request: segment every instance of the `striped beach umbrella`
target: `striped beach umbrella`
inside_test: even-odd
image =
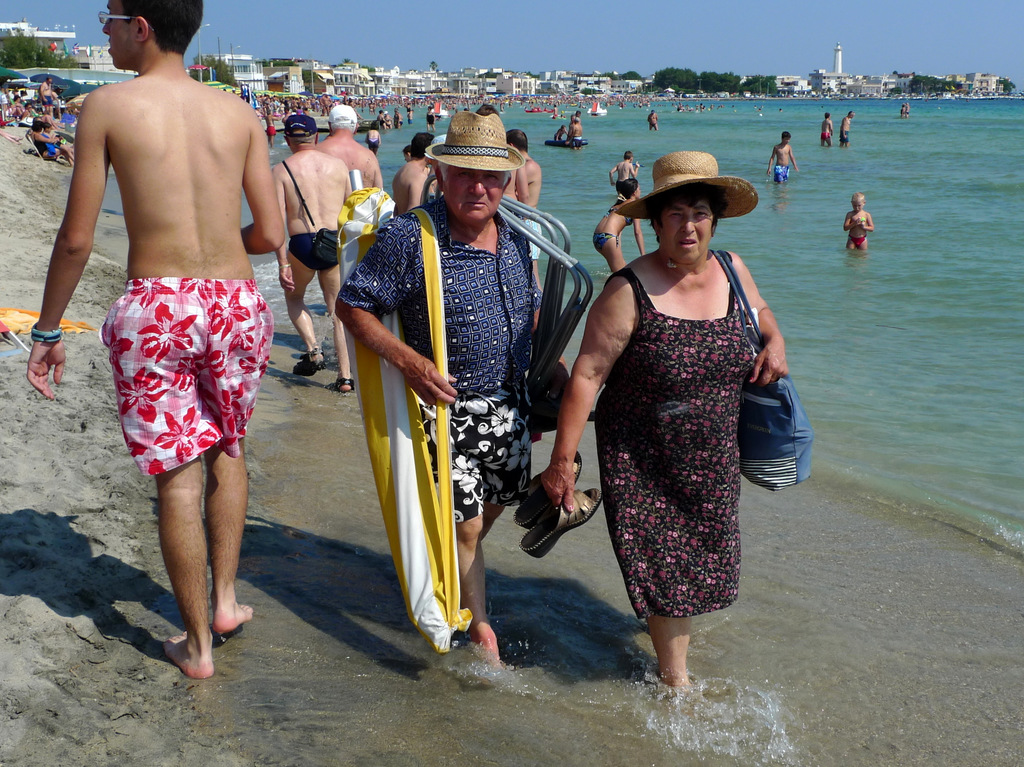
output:
[[[467,629],[472,616],[460,606],[459,577],[455,533],[447,407],[440,402],[436,408],[438,440],[437,480],[436,484],[418,399],[399,371],[349,336],[350,356],[353,360],[364,425],[378,496],[392,554],[410,619],[439,654],[449,652],[454,631]],[[370,188],[352,192],[339,217],[339,259],[344,280],[374,242],[377,228],[391,218],[395,204],[383,190]],[[440,258],[432,223],[426,213],[418,209],[423,229],[424,267],[433,349],[446,350]],[[381,320],[398,338],[403,336],[397,312]],[[443,377],[447,371],[445,352],[434,361]]]

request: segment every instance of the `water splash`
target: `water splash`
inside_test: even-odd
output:
[[[728,757],[746,765],[794,765],[798,763],[796,750],[786,730],[796,721],[785,709],[777,693],[739,684],[729,679],[696,680],[692,688],[685,690],[671,689],[658,684],[652,679],[645,679],[643,690],[651,691],[637,699],[638,715],[644,719],[649,730],[661,738],[670,746],[703,757]]]

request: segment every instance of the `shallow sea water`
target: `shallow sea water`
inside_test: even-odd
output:
[[[489,606],[509,669],[491,670],[463,644],[444,657],[435,655],[408,622],[387,548],[369,472],[357,403],[288,374],[297,355],[272,264],[261,262],[256,274],[279,319],[277,345],[248,444],[254,489],[240,572],[240,599],[256,606],[259,619],[219,651],[217,679],[191,689],[206,723],[254,764],[473,765],[1017,765],[1023,752],[1024,523],[1021,445],[1024,423],[1013,353],[1022,333],[1019,211],[1024,208],[1022,103],[913,102],[910,121],[898,120],[899,102],[781,102],[728,103],[705,114],[660,110],[661,131],[647,132],[644,109],[611,110],[607,118],[583,119],[590,146],[576,153],[541,145],[561,122],[509,110],[505,126],[524,128],[546,176],[541,206],[569,225],[577,255],[601,284],[609,271],[588,243],[593,227],[614,198],[606,173],[630,148],[641,162],[645,190],[655,158],[676,149],[704,149],[717,155],[722,172],[753,180],[762,198],[755,213],[720,224],[713,245],[742,255],[783,325],[794,378],[817,431],[813,479],[778,494],[743,485],[743,579],[736,605],[696,620],[690,653],[694,690],[676,694],[657,685],[650,641],[629,607],[603,522],[598,518],[567,537],[542,561],[521,554],[515,525],[501,519],[487,542]],[[865,192],[877,228],[867,253],[847,252],[841,225],[854,191]],[[783,187],[764,181],[768,155],[782,130],[791,130],[800,171]],[[818,125],[826,109],[837,123],[848,108],[856,109],[850,150],[818,148]],[[389,182],[413,133],[409,128],[384,135],[380,164]],[[583,488],[598,485],[592,433],[584,443]],[[536,447],[535,467],[544,467],[550,437]]]

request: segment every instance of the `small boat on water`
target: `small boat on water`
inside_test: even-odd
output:
[[[572,148],[568,140],[560,140],[550,139],[543,142],[548,146],[568,148]],[[580,146],[585,146],[589,143],[587,139],[583,138],[579,140],[580,142]]]
[[[594,101],[591,110],[587,113],[593,116],[606,116],[608,113],[606,108],[601,107],[598,101]]]
[[[435,120],[440,119],[448,118],[450,115],[448,111],[442,107],[440,101],[435,101],[431,110],[430,111],[434,116]]]

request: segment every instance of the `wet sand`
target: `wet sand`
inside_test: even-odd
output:
[[[163,658],[160,643],[181,627],[158,551],[152,481],[138,475],[119,434],[106,352],[92,332],[69,340],[69,367],[55,403],[43,401],[24,380],[25,355],[0,359],[0,752],[1,765],[85,764],[286,765],[594,764],[1015,765],[1024,749],[1021,713],[1024,562],[1013,552],[951,526],[925,508],[894,512],[818,462],[811,482],[778,494],[743,486],[743,577],[736,606],[696,620],[691,657],[696,693],[673,697],[652,683],[651,645],[628,605],[601,516],[563,538],[548,557],[537,561],[518,551],[518,527],[501,519],[486,544],[490,608],[510,670],[490,671],[464,646],[438,657],[408,623],[378,512],[355,398],[325,391],[334,369],[304,380],[289,373],[297,355],[288,318],[279,316],[277,342],[247,442],[252,494],[239,578],[239,599],[255,607],[257,618],[216,653],[217,676],[193,683]],[[0,141],[0,264],[0,305],[38,310],[49,247],[63,208],[63,171]],[[98,325],[124,281],[117,263],[125,243],[112,217],[92,259],[66,317]],[[582,487],[598,485],[592,438],[586,437]],[[542,467],[550,437],[538,445],[534,466]]]

